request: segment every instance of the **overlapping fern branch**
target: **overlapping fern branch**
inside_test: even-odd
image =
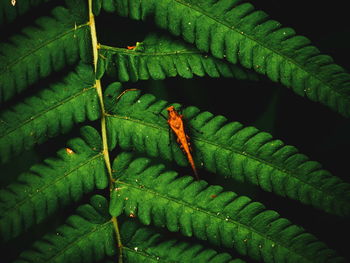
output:
[[[265,74],[272,80],[292,88],[298,95],[305,96],[314,101],[320,102],[345,116],[350,118],[350,75],[343,68],[336,64],[330,56],[324,55],[315,47],[311,45],[306,37],[298,36],[293,29],[284,27],[278,22],[270,19],[266,13],[256,10],[250,2],[239,0],[165,0],[160,2],[156,0],[141,1],[137,0],[107,0],[102,2],[102,8],[110,12],[117,12],[118,15],[127,16],[133,19],[142,20],[152,17],[158,26],[167,30],[177,36],[181,36],[188,42],[195,44],[199,50],[211,53],[214,57],[227,60],[232,63],[238,63],[259,73]]]
[[[0,190],[0,239],[2,242],[17,236],[24,231],[28,229],[33,225],[41,222],[61,208],[73,202],[77,202],[83,195],[96,189],[103,189],[107,187],[108,183],[108,177],[105,170],[103,156],[101,152],[101,139],[97,131],[90,126],[86,126],[81,129],[83,139],[78,138],[70,140],[67,144],[67,148],[60,150],[57,154],[57,158],[50,158],[45,160],[44,163],[32,166],[28,172],[21,174],[15,182]]]
[[[53,262],[57,263],[74,262],[96,262],[105,258],[105,256],[111,256],[115,254],[116,250],[112,223],[109,219],[108,210],[108,202],[103,196],[96,195],[91,198],[90,204],[81,205],[76,211],[76,214],[72,215],[67,219],[65,224],[59,227],[52,233],[46,234],[42,239],[35,242],[30,249],[23,252],[21,254],[15,262],[18,263],[40,263]]]
[[[227,253],[219,253],[212,249],[206,248],[202,245],[191,242],[174,239],[165,238],[166,233],[161,233],[150,227],[146,227],[132,220],[124,222],[121,228],[121,233],[125,246],[123,251],[126,262],[153,262],[157,261],[172,262],[203,262],[212,263],[216,262],[225,263],[244,263],[244,261],[240,259],[234,259]]]
[[[100,114],[100,110],[98,98],[94,85],[94,74],[91,66],[81,64],[76,67],[75,71],[68,74],[64,79],[59,82],[51,84],[48,88],[42,90],[35,96],[30,97],[19,103],[11,108],[0,113],[0,160],[3,162],[7,160],[12,156],[32,147],[33,145],[44,142],[49,138],[55,137],[60,133],[66,133],[71,130],[74,124],[83,122],[86,120],[95,120],[99,118]]]
[[[60,70],[67,65],[71,65],[75,63],[79,60],[90,62],[91,58],[91,50],[89,36],[89,28],[86,22],[79,23],[81,19],[71,13],[68,9],[61,7],[56,7],[52,12],[51,17],[42,17],[36,20],[35,25],[24,28],[20,34],[15,34],[5,42],[0,42],[0,102],[8,100],[42,78],[49,76],[51,72]]]
[[[343,216],[350,216],[350,185],[341,180],[322,168],[318,162],[312,161],[306,156],[298,152],[295,147],[284,144],[281,140],[273,139],[271,135],[265,132],[261,132],[253,127],[245,127],[237,122],[229,122],[222,116],[215,116],[208,112],[200,112],[196,107],[188,107],[183,110],[184,117],[189,127],[193,127],[192,138],[197,162],[197,166],[222,176],[232,177],[236,180],[256,185],[267,191],[291,198],[331,213]],[[121,92],[121,87],[119,83],[114,83],[109,86],[105,93],[106,108],[110,111],[107,121],[110,150],[117,146],[126,149],[133,149],[154,157],[160,157],[164,159],[174,161],[181,165],[188,165],[186,158],[176,144],[169,148],[169,140],[167,122],[160,115],[170,103],[161,100],[157,101],[153,95],[147,94],[141,96],[139,91],[128,91],[119,100],[115,100]]]
[[[99,50],[99,74],[102,74],[106,69],[110,76],[116,75],[121,82],[154,79],[158,80],[170,77],[180,76],[184,78],[193,78],[194,75],[201,76],[207,75],[214,78],[223,77],[228,77],[247,80],[258,80],[258,75],[251,71],[237,65],[231,64],[215,58],[183,42],[167,36],[159,34],[149,34],[142,43],[138,42],[136,46],[132,51],[124,48],[115,48],[103,45]]]
[[[239,196],[232,192],[224,192],[221,186],[209,186],[205,181],[196,181],[190,176],[180,176],[175,172],[165,170],[164,166],[159,164],[152,164],[149,158],[139,158],[134,161],[131,153],[122,153],[115,160],[113,168],[117,180],[111,198],[110,211],[112,215],[117,216],[123,213],[128,216],[137,218],[145,225],[153,225],[167,228],[173,232],[180,232],[185,236],[193,236],[202,240],[206,240],[215,245],[222,247],[233,248],[243,255],[247,255],[256,260],[261,260],[265,262],[343,262],[344,260],[302,228],[293,224],[286,219],[280,217],[278,213],[266,209],[261,203],[255,202],[244,196]]]
[[[23,251],[15,262],[18,263],[31,262],[35,263],[48,262],[108,262],[107,260],[99,261],[107,257],[114,257],[117,252],[113,230],[113,225],[108,212],[108,201],[103,197],[99,195],[95,195],[90,198],[90,203],[79,206],[74,214],[69,217],[64,224],[34,243],[30,249]],[[243,261],[238,259],[233,260],[229,254],[225,253],[219,253],[212,249],[205,248],[201,245],[166,237],[166,234],[150,227],[144,227],[140,223],[125,221],[121,227],[121,233],[123,241],[123,262],[131,263],[160,261],[161,262],[185,262],[193,259],[203,262],[243,263]]]

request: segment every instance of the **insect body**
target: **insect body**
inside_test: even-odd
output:
[[[191,166],[195,176],[198,181],[200,179],[199,178],[194,162],[191,152],[189,137],[185,132],[184,126],[182,118],[184,117],[175,110],[174,106],[171,106],[167,108],[168,113],[168,117],[167,121],[172,131],[173,131],[177,138],[177,142],[180,144],[180,148],[184,151]]]
[[[72,149],[68,148],[66,148],[66,153],[70,155],[75,153],[74,152]]]

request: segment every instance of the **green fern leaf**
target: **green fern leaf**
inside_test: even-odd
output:
[[[19,16],[24,14],[30,10],[31,9],[36,7],[41,4],[41,3],[51,1],[49,0],[34,0],[36,1],[30,0],[26,0],[28,1],[16,1],[14,6],[11,3],[11,1],[0,1],[0,25],[7,24],[11,22],[17,18]]]
[[[82,135],[84,139],[77,138],[68,142],[68,148],[60,150],[57,158],[46,159],[43,164],[35,165],[30,168],[30,172],[21,174],[16,181],[5,188],[0,190],[0,240],[6,240],[15,237],[34,224],[38,224],[50,215],[56,212],[58,208],[62,207],[80,199],[84,193],[88,193],[96,189],[103,189],[107,187],[108,183],[108,179],[105,169],[103,156],[101,152],[101,139],[97,131],[91,127],[87,126],[82,128]]]
[[[108,216],[108,204],[106,198],[96,195],[91,198],[90,204],[80,206],[77,210],[77,214],[69,217],[64,225],[58,227],[54,233],[47,234],[40,240],[34,243],[31,249],[23,252],[15,262],[20,263],[31,262],[35,263],[46,262],[54,263],[79,262],[95,262],[102,259],[106,256],[114,255],[116,250],[113,225]]]
[[[66,9],[62,7],[56,7],[52,13],[52,17],[42,17],[36,21],[36,26],[24,28],[21,34],[12,36],[8,42],[0,42],[0,102],[5,101],[9,99],[26,88],[41,78],[46,77],[53,71],[61,70],[64,66],[76,63],[80,58],[84,61],[89,62],[91,57],[90,53],[89,28],[87,24],[77,24],[74,16]]]
[[[193,236],[201,240],[206,240],[215,245],[236,249],[239,253],[264,262],[345,262],[333,250],[329,249],[314,236],[305,232],[303,228],[295,225],[286,219],[280,217],[278,213],[266,209],[261,203],[255,202],[244,196],[239,196],[232,192],[223,192],[221,186],[209,186],[203,181],[194,181],[193,177],[188,176],[180,177],[174,171],[165,171],[164,165],[152,164],[149,158],[140,158],[132,160],[133,156],[127,152],[118,156],[113,165],[113,169],[117,178],[116,184],[111,196],[110,213],[114,216],[119,216],[123,211],[127,216],[136,217],[145,225],[153,224],[157,226],[167,227],[171,232],[180,232],[185,236]]]
[[[240,181],[256,185],[267,191],[291,198],[331,213],[343,216],[350,216],[350,185],[333,176],[318,163],[314,161],[310,161],[308,157],[302,154],[293,146],[285,145],[281,140],[273,139],[271,135],[265,132],[261,132],[253,127],[245,127],[238,122],[229,122],[222,116],[214,116],[208,112],[200,112],[196,107],[188,107],[183,110],[184,118],[189,129],[193,128],[191,140],[194,150],[194,155],[197,162],[197,168],[201,166],[211,172]],[[109,108],[110,114],[107,118],[109,149],[113,149],[117,145],[123,149],[134,149],[153,157],[160,157],[166,160],[174,161],[183,166],[188,165],[186,158],[176,143],[169,144],[169,128],[166,121],[158,114],[166,112],[165,108],[170,105],[165,101],[156,101],[154,96],[149,94],[140,96],[139,92],[131,91],[126,93],[116,101],[116,97],[121,93],[120,84],[116,83],[109,86],[105,94],[106,107]]]
[[[153,262],[157,261],[164,262],[191,262],[220,263],[242,263],[245,262],[239,259],[234,259],[227,253],[219,253],[212,249],[206,249],[201,245],[173,239],[165,239],[162,234],[149,227],[145,227],[133,221],[126,221],[121,228],[121,235],[123,238],[123,244],[125,244],[123,251],[123,259],[127,262],[133,263],[144,262]]]
[[[99,67],[106,68],[110,75],[117,75],[119,81],[130,81],[146,80],[151,78],[156,80],[163,79],[170,77],[180,76],[186,78],[193,78],[193,75],[202,76],[206,74],[212,77],[232,77],[240,79],[258,80],[257,74],[252,71],[245,70],[237,65],[233,65],[219,60],[205,54],[185,43],[168,37],[164,35],[151,34],[141,43],[137,43],[135,50],[128,50],[124,48],[117,48],[101,45],[99,52]]]
[[[166,29],[176,36],[181,35],[187,42],[194,43],[200,51],[210,52],[216,58],[225,58],[232,63],[240,63],[245,67],[266,75],[272,80],[292,88],[298,95],[305,96],[314,101],[320,102],[345,116],[350,118],[350,75],[341,67],[335,64],[331,57],[320,53],[318,49],[310,44],[310,40],[304,37],[296,35],[295,31],[290,28],[284,28],[276,21],[270,20],[267,14],[261,11],[256,11],[252,4],[239,0],[165,0],[160,2],[156,0],[141,1],[137,0],[105,0],[102,7],[108,11],[116,11],[119,15],[144,20],[151,16],[154,17],[155,23],[162,28]]]
[[[92,2],[92,10],[94,15],[97,16],[100,14],[102,4],[103,0],[96,0]]]
[[[57,136],[60,133],[65,133],[69,131],[75,123],[84,122],[86,119],[93,120],[99,119],[100,111],[98,96],[94,84],[95,80],[93,71],[91,67],[83,64],[78,66],[74,72],[70,73],[60,82],[51,85],[49,88],[42,91],[36,96],[28,98],[0,114],[0,159],[3,163],[11,156],[30,148],[34,145],[45,141],[49,138]]]

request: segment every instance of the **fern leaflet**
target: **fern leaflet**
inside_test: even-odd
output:
[[[113,229],[113,223],[109,221],[107,200],[103,196],[96,195],[91,198],[90,203],[77,208],[77,215],[71,215],[67,220],[65,224],[56,229],[55,233],[46,234],[42,239],[34,243],[31,249],[23,252],[15,262],[20,263],[31,262],[35,263],[48,262],[60,263],[73,262],[95,262],[102,259],[107,255],[110,256],[116,253],[115,243]]]
[[[126,153],[121,153],[116,159],[113,166],[117,179],[115,188],[111,196],[110,211],[112,215],[117,216],[124,212],[127,216],[136,217],[144,224],[165,227],[174,232],[180,232],[185,236],[193,236],[201,240],[206,240],[215,245],[236,249],[241,255],[247,255],[253,259],[268,262],[344,262],[343,258],[339,257],[334,251],[329,249],[314,236],[305,232],[303,228],[294,225],[286,219],[280,217],[278,213],[265,208],[261,203],[255,202],[244,196],[239,196],[232,192],[223,192],[221,186],[209,186],[203,181],[196,181],[190,176],[179,177],[175,172],[165,170],[163,165],[153,164],[146,158],[139,158],[132,161],[133,155]]]
[[[8,100],[41,78],[46,77],[52,72],[61,70],[66,65],[71,65],[77,62],[79,58],[86,62],[90,62],[89,29],[88,24],[76,24],[76,19],[68,10],[62,7],[56,7],[52,12],[52,17],[41,17],[36,21],[36,25],[23,29],[22,33],[11,37],[7,42],[0,42],[0,102]]]
[[[68,146],[71,151],[63,149],[58,152],[58,158],[54,158],[46,159],[43,164],[34,165],[30,168],[30,172],[21,174],[15,182],[0,190],[0,236],[2,241],[15,237],[34,224],[38,224],[57,211],[57,209],[70,203],[79,200],[84,193],[90,192],[97,188],[102,189],[106,188],[108,184],[108,180],[105,169],[103,156],[101,152],[101,139],[97,131],[91,127],[86,126],[82,128],[82,135],[85,139],[76,138],[68,142]]]
[[[320,164],[299,153],[295,147],[286,145],[281,141],[273,139],[271,135],[265,132],[261,132],[253,127],[245,127],[237,122],[228,123],[224,116],[214,116],[208,112],[200,112],[196,107],[188,107],[182,111],[189,126],[194,128],[192,140],[197,167],[200,167],[199,160],[202,162],[202,166],[209,171],[241,181],[245,181],[258,186],[264,190],[294,199],[332,213],[343,216],[350,216],[350,185],[345,183],[322,168]],[[167,160],[172,160],[183,166],[187,165],[187,160],[177,145],[169,146],[169,140],[167,122],[159,116],[160,112],[166,113],[165,108],[170,105],[165,101],[156,101],[154,96],[149,94],[140,96],[139,92],[126,92],[118,101],[114,100],[120,93],[120,85],[116,83],[110,85],[105,94],[106,107],[110,109],[110,114],[107,118],[109,148],[113,149],[117,144],[123,149],[134,149],[153,157],[160,157]]]
[[[151,34],[141,43],[137,43],[135,50],[129,50],[122,48],[115,48],[102,45],[99,51],[99,70],[103,72],[104,68],[112,75],[118,76],[118,80],[123,82],[129,80],[134,81],[151,79],[163,79],[170,77],[180,76],[184,78],[193,78],[194,75],[203,76],[206,74],[212,77],[233,77],[239,79],[258,80],[258,75],[253,72],[240,67],[236,65],[229,64],[214,58],[200,51],[181,41],[175,40],[164,35]]]
[[[144,20],[152,16],[159,27],[169,30],[173,34],[177,36],[181,35],[187,42],[195,44],[199,50],[209,52],[216,58],[223,58],[232,63],[240,63],[245,67],[266,75],[272,80],[292,88],[298,95],[305,96],[314,101],[320,102],[345,116],[350,118],[350,75],[341,67],[335,64],[331,57],[320,53],[316,47],[312,46],[307,38],[297,35],[293,29],[283,27],[276,21],[270,20],[267,14],[256,10],[248,1],[236,0],[165,0],[160,2],[156,0],[141,1],[137,0],[107,0],[102,2],[102,7],[107,11],[116,12],[120,15],[139,20]]]
[[[76,68],[75,72],[70,73],[60,82],[52,84],[49,88],[42,91],[36,96],[29,97],[22,102],[5,111],[0,114],[0,160],[4,163],[9,157],[32,147],[33,145],[44,142],[48,138],[54,137],[61,133],[65,133],[69,131],[75,123],[83,122],[87,119],[92,120],[98,119],[100,114],[100,110],[98,98],[94,85],[94,74],[92,68],[89,66],[81,64]]]
[[[15,262],[19,263],[30,262],[88,262],[95,262],[108,256],[110,257],[116,255],[116,249],[112,223],[108,211],[108,204],[106,198],[95,194],[90,200],[90,204],[86,204],[81,206],[76,210],[76,214],[69,217],[64,225],[57,228],[53,233],[47,234],[41,239],[35,242],[31,249],[24,251]],[[232,260],[230,255],[226,253],[219,253],[212,249],[204,249],[202,245],[194,244],[174,239],[166,239],[163,234],[151,228],[146,228],[138,223],[126,221],[122,225],[121,230],[121,234],[123,241],[123,262],[153,262],[157,261],[164,262],[190,262],[194,259],[198,262],[205,262],[212,263],[216,262],[231,263],[243,263],[243,261],[238,259]]]
[[[123,252],[126,262],[132,262],[136,263],[141,262],[153,262],[157,261],[166,262],[184,262],[188,263],[192,262],[221,263],[245,263],[240,259],[234,259],[227,253],[219,253],[212,249],[206,249],[201,245],[174,239],[167,239],[160,233],[149,227],[144,227],[134,221],[126,221],[121,228],[121,235],[126,245]]]

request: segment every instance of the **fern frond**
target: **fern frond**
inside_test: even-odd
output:
[[[73,139],[67,143],[68,148],[58,151],[57,158],[46,159],[44,163],[32,166],[29,172],[21,174],[17,180],[5,188],[0,190],[0,236],[1,240],[7,240],[17,236],[34,224],[39,223],[62,207],[74,201],[78,201],[84,193],[90,192],[95,189],[103,189],[107,187],[108,183],[108,178],[105,169],[103,155],[101,152],[101,139],[97,131],[91,127],[86,126],[81,129],[84,140],[79,138]]]
[[[0,26],[11,22],[17,18],[19,16],[24,14],[30,10],[31,9],[36,7],[40,5],[41,3],[51,1],[49,0],[34,0],[36,1],[30,0],[26,0],[28,1],[16,1],[15,5],[11,5],[11,1],[0,1]]]
[[[200,112],[196,107],[188,107],[183,110],[184,118],[189,129],[193,128],[191,139],[197,166],[202,162],[202,167],[211,172],[240,181],[256,185],[267,191],[291,198],[331,213],[343,216],[350,216],[350,185],[323,169],[320,163],[311,160],[306,156],[298,152],[295,147],[284,144],[281,140],[273,139],[271,135],[265,132],[261,132],[253,127],[245,127],[238,122],[229,122],[222,116],[215,116],[208,112]],[[153,95],[148,94],[141,96],[139,92],[131,91],[127,92],[116,101],[116,97],[121,93],[120,84],[116,83],[110,85],[105,93],[105,99],[107,110],[109,107],[110,114],[107,118],[109,149],[113,149],[117,145],[123,149],[134,149],[153,157],[160,157],[167,160],[172,160],[183,166],[189,165],[181,150],[175,142],[170,147],[167,122],[158,113],[166,113],[165,108],[170,105],[165,101],[157,101]]]
[[[234,65],[214,58],[181,41],[170,38],[164,35],[151,34],[141,43],[137,43],[136,49],[130,50],[123,48],[117,48],[101,45],[99,52],[99,67],[106,68],[110,75],[117,75],[119,81],[134,81],[152,79],[160,80],[169,77],[180,76],[184,78],[191,78],[195,75],[200,76],[208,75],[211,77],[231,77],[241,79],[258,80],[258,75],[237,65]]]
[[[196,181],[190,176],[179,177],[176,172],[164,170],[164,165],[151,163],[150,159],[144,158],[133,159],[132,155],[128,153],[122,153],[116,159],[113,166],[117,180],[111,196],[110,213],[114,216],[118,216],[124,212],[127,216],[136,217],[144,224],[165,227],[174,232],[180,232],[185,236],[193,236],[201,240],[206,240],[215,245],[236,249],[239,253],[264,262],[345,262],[335,251],[328,248],[314,236],[308,233],[301,227],[294,225],[285,218],[281,218],[277,212],[265,209],[263,205],[244,196],[239,196],[232,192],[223,192],[221,186],[209,186],[205,181]]]
[[[108,204],[106,198],[96,195],[91,198],[90,204],[83,205],[78,208],[75,215],[70,216],[67,220],[65,224],[57,228],[54,233],[47,234],[40,240],[34,243],[31,249],[23,252],[15,262],[20,263],[30,262],[37,263],[42,263],[52,262],[56,263],[77,262],[95,262],[102,259],[106,256],[114,255],[116,250],[113,225],[108,216]]]
[[[199,244],[191,243],[174,239],[163,238],[165,236],[149,227],[144,227],[134,221],[126,221],[121,228],[121,235],[123,238],[123,259],[127,262],[133,263],[144,262],[153,262],[157,261],[164,262],[178,262],[219,263],[242,263],[245,262],[239,259],[234,259],[227,253],[219,253],[212,249],[208,249]]]
[[[69,131],[75,123],[79,123],[83,122],[87,119],[92,121],[98,119],[100,114],[100,110],[98,96],[94,84],[95,80],[93,71],[91,66],[81,64],[76,68],[75,72],[70,73],[60,82],[50,85],[49,88],[42,91],[36,96],[28,98],[0,114],[0,159],[2,162],[7,161],[10,157],[30,148],[34,145],[45,141],[49,138],[57,136],[60,133],[65,133]]]
[[[86,62],[90,61],[89,30],[88,24],[75,24],[75,17],[66,9],[62,7],[57,7],[52,12],[52,17],[42,17],[37,20],[35,26],[24,28],[21,34],[15,35],[6,42],[0,43],[0,102],[5,101],[9,99],[26,88],[41,78],[47,77],[51,72],[60,70],[66,65],[71,65],[78,61],[79,57]]]
[[[161,2],[154,0],[143,1],[135,0],[105,0],[102,7],[108,11],[115,11],[122,16],[128,16],[133,19],[144,20],[152,16],[159,27],[166,29],[176,36],[181,35],[187,42],[194,43],[200,51],[209,52],[216,58],[223,58],[232,63],[240,63],[245,67],[266,75],[272,80],[292,88],[295,93],[307,97],[313,101],[318,101],[347,117],[350,117],[350,75],[343,68],[336,64],[330,56],[324,55],[315,47],[310,44],[310,40],[305,37],[297,35],[293,29],[284,27],[276,21],[270,20],[267,14],[256,10],[248,1],[236,0],[166,0]]]

